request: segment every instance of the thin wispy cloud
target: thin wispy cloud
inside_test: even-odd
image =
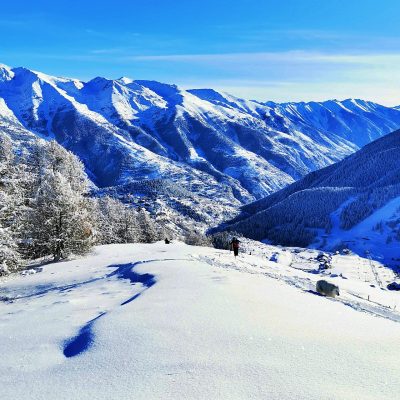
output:
[[[89,51],[89,54],[98,55],[117,54],[121,54],[125,52],[126,51],[125,49],[116,47],[117,48],[110,48],[98,49],[94,49]]]
[[[349,31],[344,31],[320,29],[297,29],[288,28],[284,29],[252,29],[242,32],[233,33],[233,37],[250,41],[263,42],[295,39],[298,43],[299,38],[305,41],[304,43],[310,42],[315,47],[334,43],[342,48],[356,49],[368,47],[373,48],[377,43],[390,46],[400,46],[400,38],[397,36],[389,36],[365,33],[360,33]],[[232,32],[228,31],[227,32],[232,35]]]
[[[271,62],[310,63],[312,62],[325,63],[379,65],[385,65],[400,61],[400,54],[396,53],[373,54],[324,53],[295,50],[294,51],[278,52],[233,53],[211,54],[191,54],[149,55],[128,55],[118,58],[122,61],[162,61],[179,62],[202,63],[218,63],[222,61],[227,62],[245,63],[258,62]]]
[[[327,53],[311,51],[259,52],[253,53],[141,55],[130,55],[131,49],[118,48],[97,49],[84,54],[79,53],[75,54],[28,54],[31,58],[70,61],[82,63],[96,63],[99,69],[100,65],[117,70],[114,75],[102,74],[111,78],[126,75],[141,79],[153,79],[176,84],[189,88],[198,87],[210,87],[231,92],[235,95],[264,101],[269,100],[283,101],[296,100],[321,100],[334,97],[338,98],[359,97],[390,105],[400,104],[400,71],[397,67],[400,62],[400,53]],[[75,76],[83,79],[92,76],[79,74]],[[159,72],[166,71],[165,75]]]
[[[131,55],[127,49],[115,47],[117,48],[94,49],[90,50],[86,53],[66,54],[58,53],[24,53],[28,57],[63,59],[92,59],[98,61],[127,62],[158,62],[162,61],[169,62],[205,63],[214,64],[224,62],[231,62],[239,64],[276,62],[277,63],[312,63],[370,65],[394,65],[400,61],[400,53],[384,53],[368,54],[356,53],[352,54],[348,53],[326,53],[297,50],[282,52],[226,53],[215,54],[211,53],[207,54],[175,54]],[[117,54],[117,57],[110,60],[107,54]]]

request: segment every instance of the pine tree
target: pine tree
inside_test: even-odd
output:
[[[156,225],[154,221],[150,217],[148,213],[142,207],[138,213],[138,225],[140,233],[140,241],[146,243],[150,243],[160,239],[160,235],[157,231]]]
[[[16,236],[20,212],[23,202],[23,197],[19,190],[17,183],[20,177],[18,175],[19,169],[15,164],[15,158],[11,142],[7,136],[0,132],[0,275],[16,271],[21,264],[21,260],[16,241]]]
[[[56,261],[71,254],[82,254],[89,250],[94,240],[94,222],[91,212],[91,203],[85,196],[88,190],[88,182],[81,162],[72,154],[54,142],[45,143],[38,142],[30,157],[31,172],[34,178],[30,195],[29,209],[24,218],[23,233],[25,237],[24,246],[25,254],[32,258],[52,255]]]
[[[191,231],[186,234],[184,238],[184,242],[189,245],[196,246],[210,247],[212,246],[212,242],[211,238],[208,237],[198,231]]]
[[[121,225],[122,227],[122,242],[127,243],[137,242],[140,241],[140,235],[138,219],[138,214],[133,209],[129,208],[126,204],[124,207],[124,212],[120,215],[123,215],[123,221]]]
[[[105,196],[97,200],[97,208],[99,236],[99,241],[101,244],[118,243],[128,243],[139,242],[141,239],[139,229],[137,212],[127,205],[125,205],[120,201],[107,196]]]

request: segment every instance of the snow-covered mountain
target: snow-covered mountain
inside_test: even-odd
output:
[[[269,240],[275,243],[291,245],[309,245],[320,248],[331,249],[347,247],[360,253],[368,252],[374,257],[382,260],[387,264],[400,269],[400,166],[399,162],[400,152],[400,129],[369,144],[354,154],[335,164],[311,173],[293,184],[263,199],[243,207],[241,215],[229,224],[229,229],[237,230],[252,238]]]
[[[168,179],[185,189],[204,198],[214,197],[236,206],[265,196],[280,189],[310,172],[333,163],[352,153],[361,146],[400,127],[400,111],[360,100],[330,101],[319,103],[296,103],[280,104],[248,101],[209,89],[184,90],[175,86],[152,81],[131,80],[127,78],[112,80],[99,77],[88,82],[51,76],[23,68],[10,68],[3,65],[0,69],[0,127],[15,140],[23,141],[34,135],[47,139],[53,138],[83,161],[90,177],[98,187],[125,185],[137,180]]]

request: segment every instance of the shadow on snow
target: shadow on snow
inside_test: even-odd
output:
[[[141,283],[144,287],[143,291],[138,293],[121,303],[121,307],[138,298],[144,291],[148,289],[156,283],[155,276],[147,273],[139,274],[133,271],[133,270],[137,265],[159,261],[175,261],[175,259],[163,259],[161,260],[156,260],[140,261],[133,263],[118,265],[112,265],[108,268],[116,268],[114,271],[100,278],[96,278],[73,285],[68,285],[64,287],[52,288],[47,291],[58,290],[63,291],[71,288],[94,282],[101,279],[110,278],[115,276],[120,279],[128,279],[132,284]],[[65,357],[70,358],[81,354],[88,350],[92,345],[94,341],[93,324],[107,313],[105,312],[95,318],[86,323],[79,331],[77,335],[71,338],[64,343],[63,353]]]

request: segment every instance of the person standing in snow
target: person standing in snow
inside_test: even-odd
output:
[[[234,236],[230,243],[230,250],[232,250],[234,251],[234,255],[235,257],[238,256],[239,250],[239,245],[240,241],[235,237]]]

